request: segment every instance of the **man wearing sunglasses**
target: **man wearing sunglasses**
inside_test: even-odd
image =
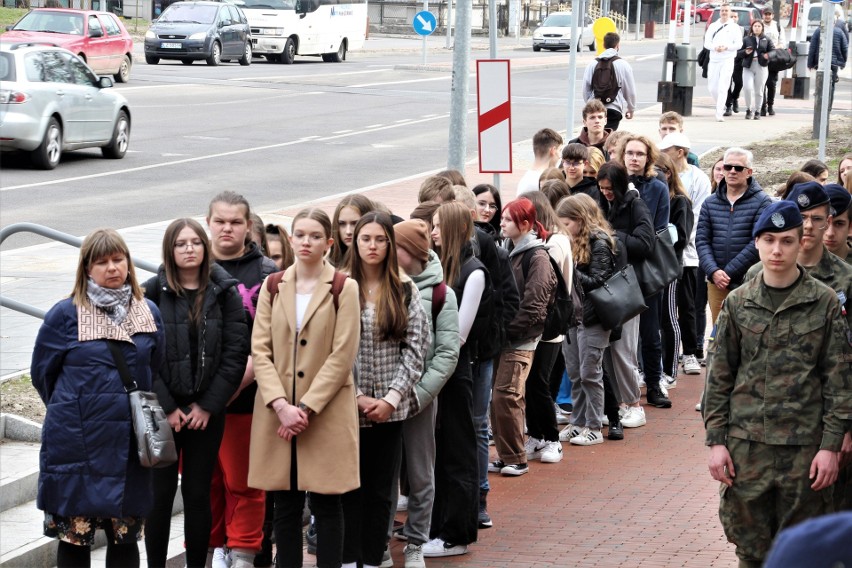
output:
[[[725,152],[723,161],[724,179],[720,181],[716,191],[705,200],[701,209],[696,236],[696,246],[699,257],[699,265],[708,278],[708,301],[714,323],[727,294],[742,283],[749,268],[758,261],[758,254],[751,235],[754,224],[762,212],[772,201],[753,178],[752,162],[754,157],[750,151],[734,147]]]

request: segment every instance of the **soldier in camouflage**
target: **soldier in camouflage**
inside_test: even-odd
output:
[[[847,264],[852,264],[852,243],[849,239],[850,218],[852,220],[852,197],[844,187],[838,184],[826,184],[825,189],[829,196],[830,200],[832,217],[829,227],[824,236],[824,242],[827,248],[838,257],[845,260]]]
[[[757,220],[753,234],[764,269],[727,297],[718,317],[710,345],[710,357],[703,406],[711,476],[720,482],[720,517],[727,539],[735,545],[740,567],[761,567],[778,530],[832,510],[832,487],[838,473],[838,455],[852,412],[849,333],[836,293],[812,277],[797,264],[803,230],[801,213],[794,203],[783,201],[769,205]]]

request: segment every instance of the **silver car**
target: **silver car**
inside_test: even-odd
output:
[[[110,77],[98,77],[79,57],[64,49],[45,45],[0,42],[0,151],[19,150],[29,152],[34,165],[43,169],[53,169],[58,165],[63,151],[95,147],[100,147],[104,158],[123,159],[129,146],[131,119],[128,101],[111,88],[113,84]]]

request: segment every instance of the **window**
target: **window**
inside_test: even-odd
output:
[[[244,24],[247,23],[244,17],[241,12],[236,6],[230,5],[229,8],[231,15],[232,22],[235,24],[242,23]]]
[[[69,59],[71,74],[74,84],[92,86],[97,84],[97,79],[91,71],[79,58],[67,54],[63,54]]]
[[[89,16],[89,37],[100,37],[104,35],[102,26],[100,22],[96,16]]]
[[[7,53],[0,53],[0,81],[16,81],[15,72],[15,65],[14,56]]]
[[[112,36],[121,36],[121,30],[118,24],[115,20],[114,16],[110,15],[108,16],[102,16],[102,23],[106,29],[107,35]]]
[[[58,51],[45,51],[41,52],[34,52],[26,55],[25,60],[26,75],[29,81],[40,82],[73,83],[66,59],[62,57],[62,53]]]
[[[218,19],[223,25],[227,26],[232,25],[232,17],[228,5],[224,5],[219,12]]]

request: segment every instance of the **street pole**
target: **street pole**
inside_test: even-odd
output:
[[[450,50],[452,43],[452,30],[453,8],[453,0],[448,0],[447,18],[446,27],[446,39],[445,48]]]
[[[497,17],[496,0],[489,0],[489,13],[488,17],[489,25],[489,57],[493,60],[497,58]],[[493,173],[493,185],[499,192],[500,186],[500,173]]]
[[[831,83],[833,79],[830,68],[832,59],[832,52],[834,25],[834,5],[823,1],[822,10],[822,16],[820,26],[820,49],[818,65],[813,137],[819,137],[819,148],[818,157],[820,161],[825,161],[825,149],[828,130],[828,120]]]
[[[568,74],[569,72],[568,98],[566,138],[572,138],[573,128],[575,117],[575,110],[577,63],[577,53],[579,49],[579,41],[577,40],[579,32],[578,18],[584,18],[585,9],[584,0],[573,0],[572,3],[571,31],[572,45],[570,50]]]
[[[453,63],[450,116],[448,169],[455,169],[461,172],[465,170],[468,95],[469,87],[469,67],[472,3],[464,1],[457,6],[456,17],[456,41],[453,53]]]
[[[691,0],[685,0],[684,7],[684,16],[683,35],[682,44],[687,46],[690,42],[691,36],[691,30],[693,22],[693,19],[691,15],[692,9],[692,4]]]
[[[422,35],[422,64],[424,67],[427,63],[427,35]],[[423,11],[428,11],[428,0],[423,0]]]

